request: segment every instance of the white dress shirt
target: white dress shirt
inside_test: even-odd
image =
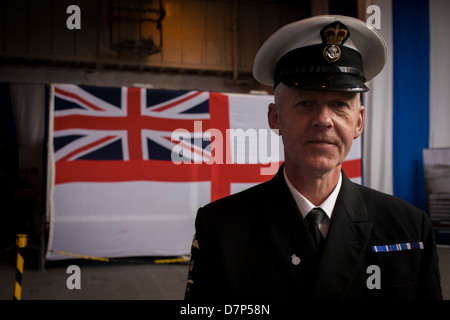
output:
[[[314,208],[319,207],[325,212],[324,218],[320,224],[319,222],[319,229],[324,239],[326,239],[330,222],[335,205],[342,183],[342,173],[340,173],[338,182],[336,186],[330,195],[323,203],[318,206],[316,206],[313,204],[296,189],[288,179],[284,168],[283,172],[287,184],[290,191],[293,196],[296,203],[303,218]]]

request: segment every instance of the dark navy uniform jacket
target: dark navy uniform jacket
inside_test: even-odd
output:
[[[241,192],[211,203],[198,210],[195,226],[196,232],[192,248],[191,264],[186,291],[186,300],[285,299],[442,299],[438,261],[432,225],[427,215],[417,208],[399,199],[351,182],[343,172],[342,186],[335,205],[323,252],[318,260],[315,245],[284,179],[283,166],[271,180]]]

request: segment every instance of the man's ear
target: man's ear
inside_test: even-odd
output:
[[[364,125],[364,119],[365,107],[361,105],[359,108],[359,110],[358,117],[356,122],[355,129],[354,139],[358,138],[362,133]]]
[[[279,109],[274,103],[270,103],[268,107],[268,112],[267,117],[268,115],[268,122],[269,126],[277,135],[281,135],[281,131],[279,123]]]

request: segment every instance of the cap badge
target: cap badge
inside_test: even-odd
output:
[[[338,60],[341,56],[341,50],[340,46],[346,41],[350,34],[349,30],[345,25],[338,21],[336,21],[326,26],[321,30],[321,34],[322,42],[326,45],[323,51],[323,55],[326,60],[330,62],[334,62]]]

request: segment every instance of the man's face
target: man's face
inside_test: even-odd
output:
[[[312,173],[317,176],[323,176],[341,165],[350,150],[353,140],[359,137],[363,131],[364,113],[364,107],[359,105],[359,95],[355,93],[350,93],[323,91],[302,90],[289,87],[280,84],[283,88],[277,93],[282,95],[274,101],[280,105],[270,104],[268,114],[269,124],[272,129],[278,129],[283,141],[285,153],[285,161],[287,166],[294,166],[300,170]]]

